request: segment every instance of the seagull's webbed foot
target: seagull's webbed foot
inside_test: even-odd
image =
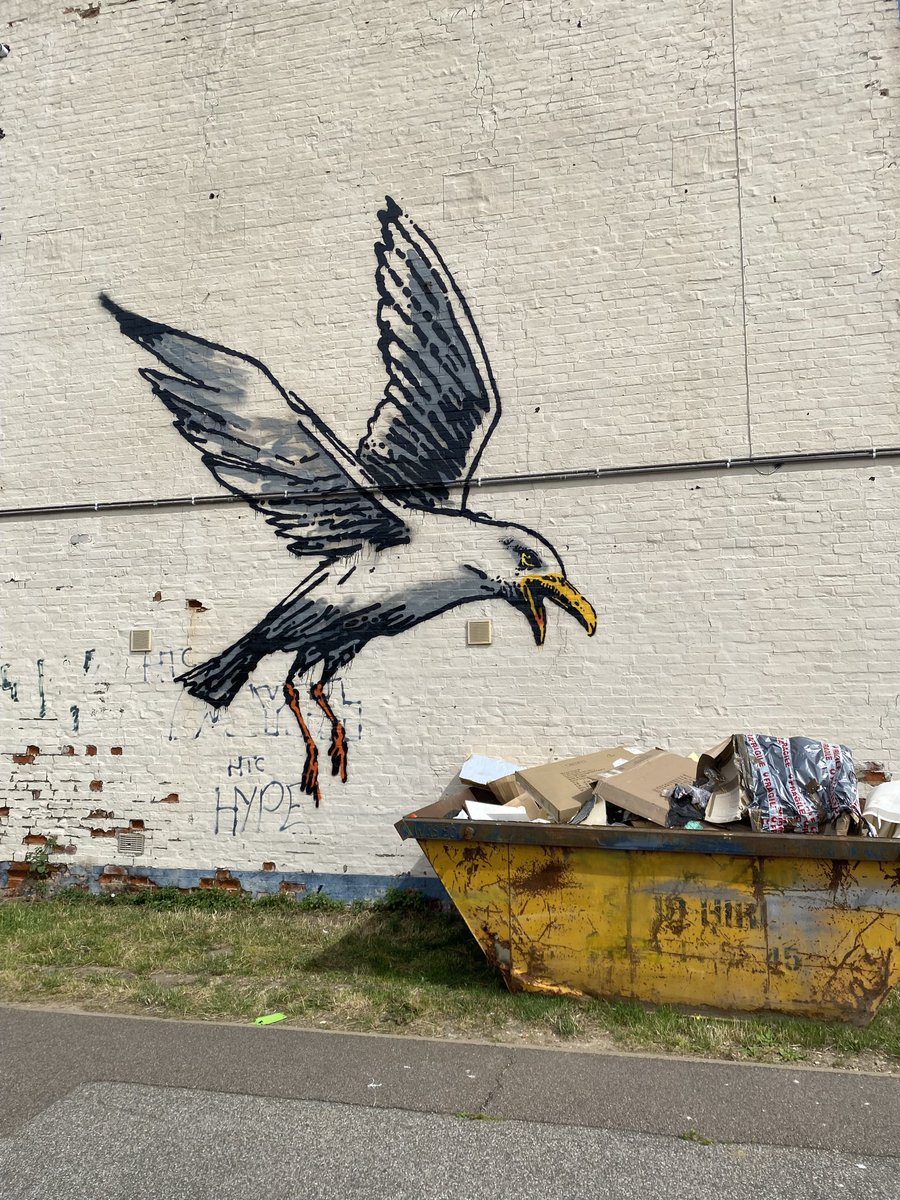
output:
[[[316,744],[306,723],[301,709],[299,692],[290,677],[284,683],[284,693],[287,704],[296,719],[305,744],[306,760],[301,785],[303,791],[314,799],[316,807],[320,805],[321,795],[319,784],[318,752]]]
[[[332,774],[339,777],[342,783],[347,781],[347,749],[345,728],[342,722],[333,711],[325,695],[323,683],[320,681],[312,686],[311,691],[312,698],[331,723],[331,741],[329,751],[332,767]]]

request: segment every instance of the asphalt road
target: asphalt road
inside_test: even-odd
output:
[[[755,1200],[809,1200],[836,1196],[896,1200],[900,1194],[900,1078],[871,1075],[311,1032],[276,1026],[261,1028],[158,1021],[0,1008],[0,1196],[5,1200],[214,1200],[226,1195],[284,1200],[371,1197],[483,1200],[628,1197],[706,1200],[752,1195]]]

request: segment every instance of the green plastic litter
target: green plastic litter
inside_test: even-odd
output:
[[[274,1013],[257,1017],[255,1020],[255,1024],[260,1025],[268,1025],[286,1019],[286,1014],[282,1013]]]

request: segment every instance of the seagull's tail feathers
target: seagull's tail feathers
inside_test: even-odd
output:
[[[253,630],[220,654],[192,668],[178,678],[188,692],[216,708],[228,707],[259,662],[271,649],[260,636],[258,630]]]

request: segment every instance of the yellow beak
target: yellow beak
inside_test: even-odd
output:
[[[549,599],[574,616],[585,628],[589,637],[594,635],[597,625],[597,617],[592,605],[568,580],[564,575],[556,573],[523,576],[518,583],[528,606],[528,614],[537,644],[543,644],[546,632],[546,614],[542,600]]]

